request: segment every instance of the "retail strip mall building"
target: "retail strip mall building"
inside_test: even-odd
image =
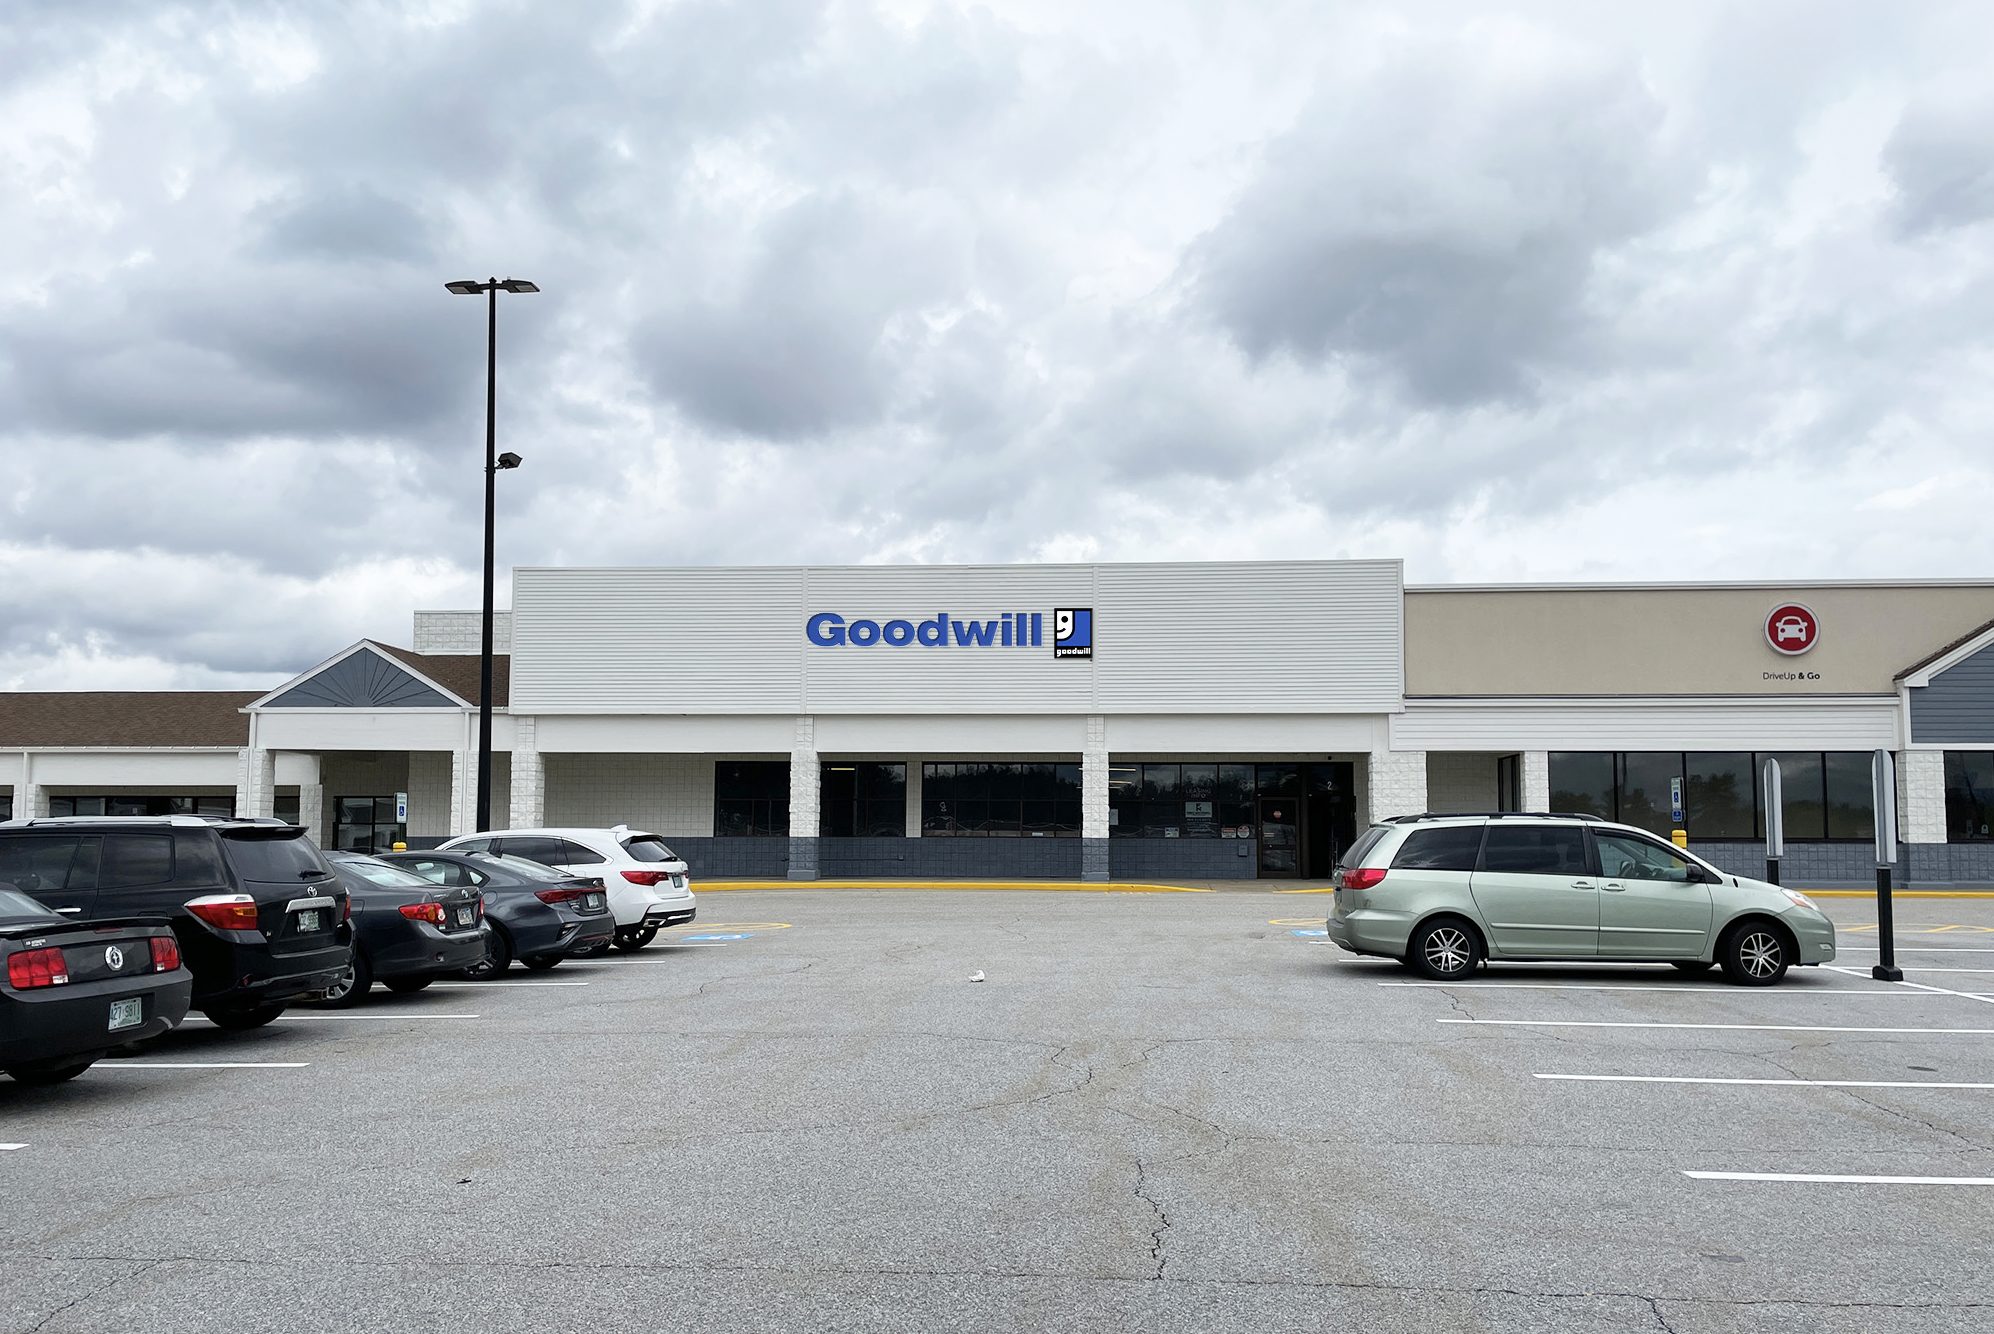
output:
[[[1366,821],[1420,810],[1586,810],[1667,832],[1678,779],[1691,846],[1734,870],[1761,867],[1761,761],[1782,760],[1789,883],[1864,883],[1872,876],[1870,752],[1896,754],[1903,882],[1932,885],[1994,883],[1994,581],[1404,588],[1399,561],[959,567],[518,569],[499,630],[494,807],[509,826],[625,824],[666,835],[702,876],[1017,876],[1101,879],[1323,877]],[[234,813],[300,818],[323,843],[348,847],[421,846],[470,829],[476,757],[478,615],[418,611],[411,648],[361,641],[260,695],[201,692],[21,693],[0,696],[0,770],[9,814]]]

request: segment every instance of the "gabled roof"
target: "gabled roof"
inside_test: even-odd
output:
[[[249,707],[260,709],[295,707],[332,708],[475,708],[479,697],[480,656],[475,654],[424,654],[370,640],[362,640],[251,701]],[[509,657],[493,655],[494,708],[505,706],[509,676]]]
[[[1994,620],[1989,620],[1896,674],[1894,680],[1916,686],[1924,686],[1930,684],[1930,679],[1994,643]]]
[[[258,697],[254,693],[183,691],[162,692],[79,691],[75,692],[0,692],[0,747],[243,747],[248,743],[249,720],[241,710]]]

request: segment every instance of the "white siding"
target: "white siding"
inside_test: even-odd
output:
[[[522,569],[515,571],[512,706],[523,713],[791,714],[1084,714],[1109,710],[1163,713],[1383,713],[1397,709],[1402,688],[1400,565],[1394,561],[1114,566],[842,567],[747,569]],[[873,620],[995,619],[1005,612],[1043,615],[1044,642],[1036,647],[824,647],[807,641],[804,623],[817,611]],[[1051,654],[1051,612],[1063,606],[1094,611],[1095,658],[1062,661]]]
[[[1899,715],[1895,699],[1865,698],[1848,700],[1568,699],[1528,701],[1408,701],[1406,711],[1390,720],[1394,750],[1511,751],[1690,750],[1860,750],[1896,747]]]
[[[1427,757],[1427,809],[1437,812],[1484,812],[1498,809],[1498,757],[1493,754],[1449,752],[1428,752]]]
[[[714,832],[714,757],[545,754],[545,823],[551,827],[607,827],[618,823],[666,836],[711,836]]]

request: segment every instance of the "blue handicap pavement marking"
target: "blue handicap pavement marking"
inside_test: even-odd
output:
[[[1322,938],[1328,935],[1327,929],[1295,929],[1290,931],[1291,936],[1307,938]]]
[[[750,938],[753,933],[743,932],[739,933],[709,933],[685,936],[680,939],[690,941],[732,941]]]

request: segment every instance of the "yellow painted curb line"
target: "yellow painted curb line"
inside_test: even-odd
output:
[[[1930,891],[1893,889],[1892,898],[1967,899],[1994,899],[1994,891]],[[1857,890],[1831,890],[1810,889],[1801,891],[1815,897],[1854,898],[1874,898],[1877,892],[1873,889]]]
[[[1122,882],[975,881],[869,880],[817,880],[811,881],[765,880],[710,881],[695,882],[696,893],[738,890],[986,890],[1039,891],[1111,893],[1124,892],[1153,893],[1212,893],[1209,889],[1185,886]]]

